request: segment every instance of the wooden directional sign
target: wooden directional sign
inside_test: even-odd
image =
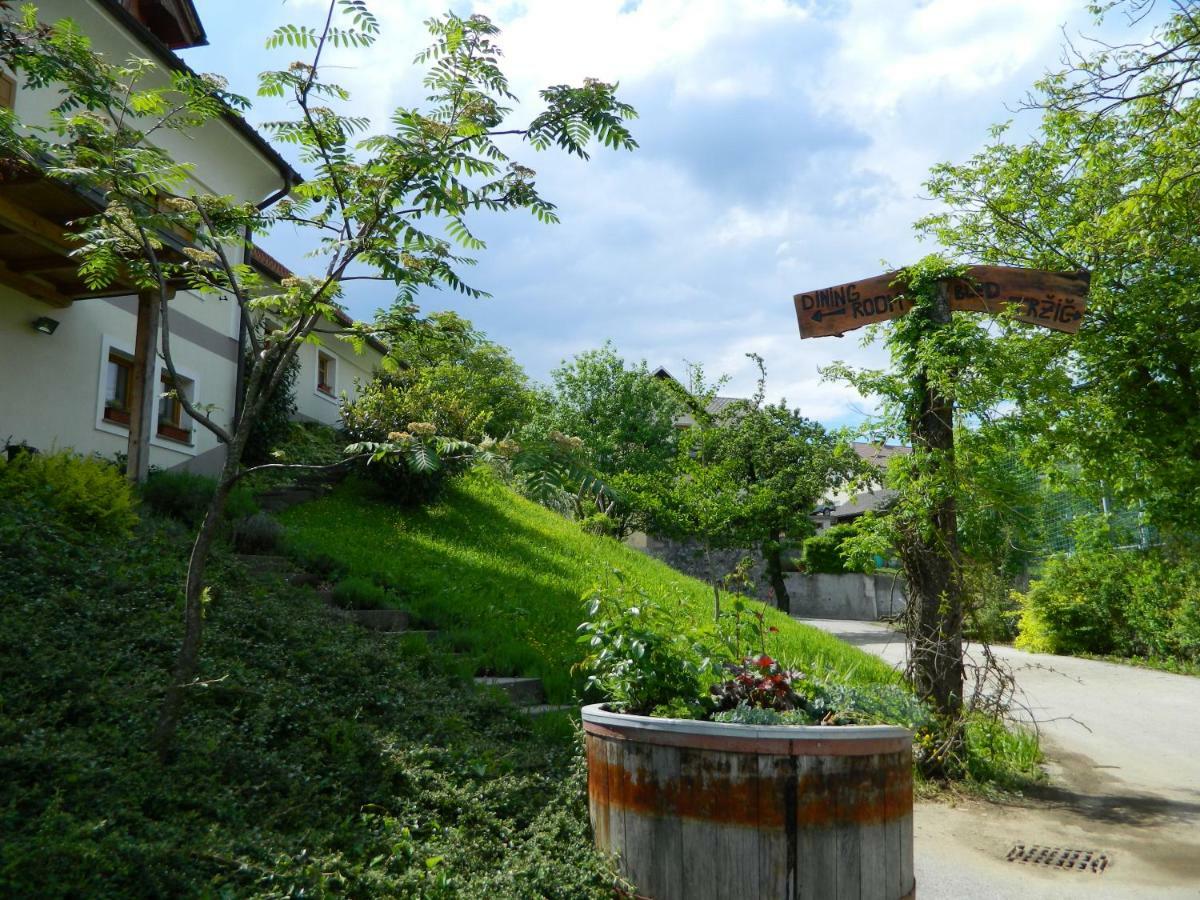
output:
[[[1041,270],[992,266],[975,266],[968,269],[967,278],[953,281],[948,285],[951,310],[997,313],[1014,306],[1012,317],[1020,321],[1070,333],[1077,333],[1086,308],[1086,298],[1090,282],[1090,273],[1055,273]]]
[[[1086,297],[1090,277],[1088,273],[1056,273],[1040,270],[993,266],[975,266],[968,269],[965,278],[952,280],[946,285],[952,310],[997,313],[1011,307],[1017,320],[1065,332],[1076,332],[1086,309]],[[859,281],[795,295],[794,301],[802,338],[836,335],[864,326],[898,317],[909,311],[911,304],[900,287],[891,285],[898,273],[892,272]]]
[[[829,288],[795,295],[794,300],[802,338],[839,335],[847,331],[900,316],[911,308],[911,303],[901,296],[902,288],[890,286],[898,273],[893,272]]]

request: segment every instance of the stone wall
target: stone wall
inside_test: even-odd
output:
[[[828,618],[870,621],[901,614],[906,604],[902,580],[890,574],[870,575],[855,573],[837,575],[788,573],[784,578],[791,600],[790,615],[804,618]]]
[[[694,541],[677,541],[638,532],[626,539],[627,544],[666,563],[676,570],[709,583],[733,571],[741,559],[749,555],[754,562],[750,573],[756,588],[755,596],[759,599],[774,605],[774,599],[765,578],[765,565],[759,551],[736,549],[714,551],[707,556],[702,545]]]

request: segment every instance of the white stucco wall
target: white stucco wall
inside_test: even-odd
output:
[[[259,201],[281,187],[282,178],[278,170],[226,121],[216,118],[200,129],[182,133],[164,129],[154,136],[155,143],[170,153],[174,159],[195,164],[192,177],[198,190],[223,195],[232,195],[244,201]],[[93,0],[36,0],[40,21],[51,23],[68,17],[89,37],[95,50],[114,63],[122,63],[133,57],[153,60],[152,54]],[[13,109],[23,122],[45,122],[48,110],[63,99],[52,88],[33,91],[23,88],[20,77]],[[166,69],[160,69],[159,74],[147,77],[145,87],[161,87],[170,84]]]
[[[109,346],[131,355],[136,331],[136,298],[80,300],[67,309],[55,309],[0,285],[0,357],[6,360],[10,377],[0,389],[0,441],[24,442],[43,450],[70,448],[85,454],[98,453],[108,458],[127,449],[127,429],[103,419],[103,394]],[[210,329],[199,343],[181,340],[172,341],[173,356],[179,373],[194,380],[193,398],[197,403],[217,405],[211,417],[226,428],[232,419],[236,377],[235,340],[230,333],[228,304],[180,293],[172,303],[172,318],[176,327],[198,330],[206,319],[226,322],[224,332]],[[191,445],[157,437],[157,418],[151,424],[151,465],[166,469],[181,465],[211,471],[220,459],[204,455],[218,446],[210,432],[193,423]],[[60,322],[53,335],[41,334],[32,328],[33,319],[46,315]]]
[[[310,344],[302,345],[298,352],[300,366],[295,388],[298,418],[305,421],[313,421],[335,426],[340,423],[340,403],[343,398],[351,400],[358,396],[360,385],[365,385],[380,364],[383,355],[375,348],[367,347],[362,354],[355,353],[353,346],[333,335],[321,334],[321,346]],[[317,361],[319,352],[327,353],[335,358],[334,392],[332,397],[317,389]],[[337,329],[337,325],[324,320],[318,327],[321,332]]]

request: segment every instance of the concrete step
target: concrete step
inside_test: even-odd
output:
[[[277,513],[296,505],[314,500],[323,495],[327,489],[323,487],[312,487],[288,486],[277,488],[268,489],[256,495],[256,499],[261,508],[268,513]]]
[[[401,632],[409,630],[410,616],[406,611],[391,609],[336,609],[336,615],[369,629],[385,632]]]
[[[349,475],[352,467],[348,465],[335,469],[309,470],[298,470],[295,479],[295,486],[300,487],[310,487],[314,486],[325,487],[330,487],[340,483]]]
[[[382,632],[382,633],[396,636],[421,638],[427,641],[433,641],[438,637],[439,633],[436,629],[407,629],[402,631],[398,631]]]
[[[473,679],[477,685],[501,691],[517,706],[533,706],[545,703],[545,695],[541,680],[536,678],[487,676],[477,676]]]
[[[572,704],[544,704],[521,706],[520,710],[526,714],[535,717],[552,713],[577,711],[579,709],[578,705]]]
[[[296,568],[295,563],[286,556],[272,555],[234,554],[235,559],[253,572],[267,574],[292,574]]]

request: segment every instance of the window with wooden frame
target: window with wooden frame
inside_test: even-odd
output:
[[[318,350],[317,357],[317,390],[322,393],[331,397],[335,395],[336,385],[336,357]]]
[[[191,427],[178,395],[182,393],[186,394],[190,389],[190,382],[180,377],[177,382],[173,382],[169,373],[165,371],[161,374],[162,395],[160,399],[158,413],[157,436],[185,443],[191,443]]]
[[[108,354],[104,409],[103,416],[104,420],[114,424],[128,425],[130,421],[131,391],[134,363],[132,358],[115,350],[110,350]]]
[[[14,109],[16,90],[16,83],[14,78],[0,70],[0,106],[9,109]]]

